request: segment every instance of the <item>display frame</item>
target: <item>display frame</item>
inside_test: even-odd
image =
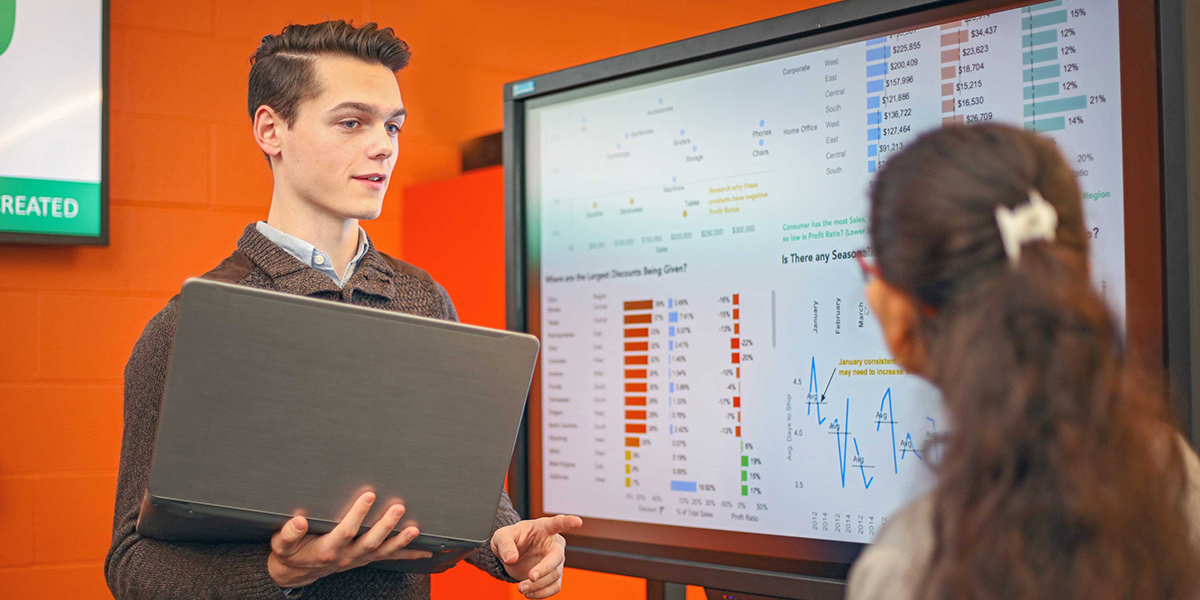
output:
[[[577,88],[617,80],[711,58],[807,38],[818,48],[824,37],[848,36],[846,30],[861,27],[863,35],[897,29],[907,17],[921,23],[1032,4],[1000,0],[921,1],[848,0],[506,84],[504,88],[504,153],[508,328],[530,332],[529,312],[537,277],[531,279],[524,191],[525,101]],[[1189,146],[1196,155],[1195,133],[1189,138],[1186,108],[1190,103],[1183,73],[1186,40],[1195,38],[1195,24],[1187,24],[1183,0],[1161,0],[1140,13],[1155,27],[1156,69],[1147,75],[1156,82],[1155,115],[1159,130],[1154,154],[1142,160],[1158,160],[1159,204],[1148,218],[1159,222],[1157,245],[1140,251],[1127,250],[1127,258],[1136,254],[1152,263],[1136,276],[1156,287],[1162,299],[1160,306],[1142,299],[1142,314],[1130,314],[1130,323],[1158,323],[1158,335],[1130,351],[1141,362],[1165,368],[1172,389],[1171,408],[1178,425],[1191,440],[1195,419],[1191,400],[1196,380],[1191,372],[1192,349],[1200,338],[1192,284],[1200,281],[1188,247],[1196,242],[1197,214],[1188,195],[1191,170],[1185,153]],[[637,542],[569,535],[569,566],[606,572],[791,598],[841,598],[849,560],[832,565],[807,561],[782,562],[754,555],[737,555]],[[529,451],[530,432],[538,417],[530,412],[519,437],[509,489],[518,510],[533,517],[531,495],[537,485],[531,478],[540,471]],[[1121,66],[1123,77],[1130,61],[1122,51]],[[1127,219],[1131,211],[1128,201],[1125,210]],[[1129,2],[1121,2],[1122,15]]]
[[[109,246],[109,215],[110,211],[109,182],[109,162],[110,158],[109,143],[110,51],[110,0],[101,0],[101,80],[102,94],[101,98],[100,209],[100,231],[98,236],[62,235],[39,233],[24,233],[0,231],[0,244],[31,245],[83,246]]]

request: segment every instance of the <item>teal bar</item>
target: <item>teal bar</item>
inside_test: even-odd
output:
[[[1053,64],[1024,70],[1023,75],[1023,81],[1027,83],[1043,79],[1060,77],[1060,64]]]
[[[1059,11],[1030,16],[1022,19],[1021,30],[1027,30],[1051,26],[1066,23],[1068,19],[1068,14],[1066,10]]]
[[[1028,65],[1055,60],[1058,56],[1058,48],[1056,46],[1024,52],[1023,59],[1023,64]]]
[[[1030,47],[1057,42],[1057,29],[1049,29],[1022,36],[1022,47]]]
[[[1047,2],[1027,7],[1022,11],[1028,13],[1062,6],[1062,0],[1056,0]]]
[[[1053,96],[1059,94],[1059,83],[1056,81],[1040,84],[1032,85],[1024,88],[1024,99],[1027,100],[1049,96]]]
[[[1040,132],[1047,132],[1063,130],[1066,124],[1065,117],[1056,117],[1047,119],[1039,119],[1035,121],[1026,121],[1024,125],[1025,129]]]
[[[1087,107],[1087,95],[1080,95],[1078,96],[1067,97],[1051,100],[1037,101],[1024,105],[1024,116],[1028,118],[1037,115],[1043,115],[1067,111],[1083,109]]]

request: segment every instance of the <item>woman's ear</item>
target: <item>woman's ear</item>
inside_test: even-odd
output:
[[[926,372],[928,355],[921,326],[920,312],[921,306],[917,300],[905,292],[888,284],[878,277],[873,277],[867,284],[865,292],[867,302],[880,323],[887,346],[893,357],[906,371],[916,375],[922,375]]]

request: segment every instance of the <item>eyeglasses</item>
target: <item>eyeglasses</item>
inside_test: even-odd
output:
[[[880,277],[880,273],[877,266],[868,260],[865,256],[867,250],[863,249],[855,253],[856,260],[861,270],[864,281],[868,280],[872,277]]]

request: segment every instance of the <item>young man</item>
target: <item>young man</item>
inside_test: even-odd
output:
[[[204,277],[237,284],[451,320],[458,318],[447,292],[424,271],[376,251],[357,221],[378,217],[396,157],[398,136],[406,115],[395,73],[409,62],[408,46],[388,29],[379,30],[372,22],[356,28],[341,20],[285,28],[281,34],[264,38],[253,59],[249,82],[249,107],[256,142],[268,158],[275,182],[268,219],[248,226],[238,242],[238,249]],[[125,421],[112,544],[105,563],[107,583],[116,598],[385,599],[428,599],[429,576],[358,567],[380,560],[425,558],[429,553],[404,548],[418,533],[414,526],[385,541],[403,514],[403,506],[393,506],[363,535],[355,537],[375,497],[364,493],[334,531],[323,536],[309,535],[304,517],[292,518],[268,544],[171,543],[141,537],[134,530],[148,478],[157,421],[178,310],[178,296],[148,324],[133,351],[125,373]],[[512,581],[527,598],[549,598],[561,588],[565,543],[561,533],[582,525],[578,517],[562,516],[520,522],[507,495],[502,493],[491,543],[466,560],[501,580]]]

